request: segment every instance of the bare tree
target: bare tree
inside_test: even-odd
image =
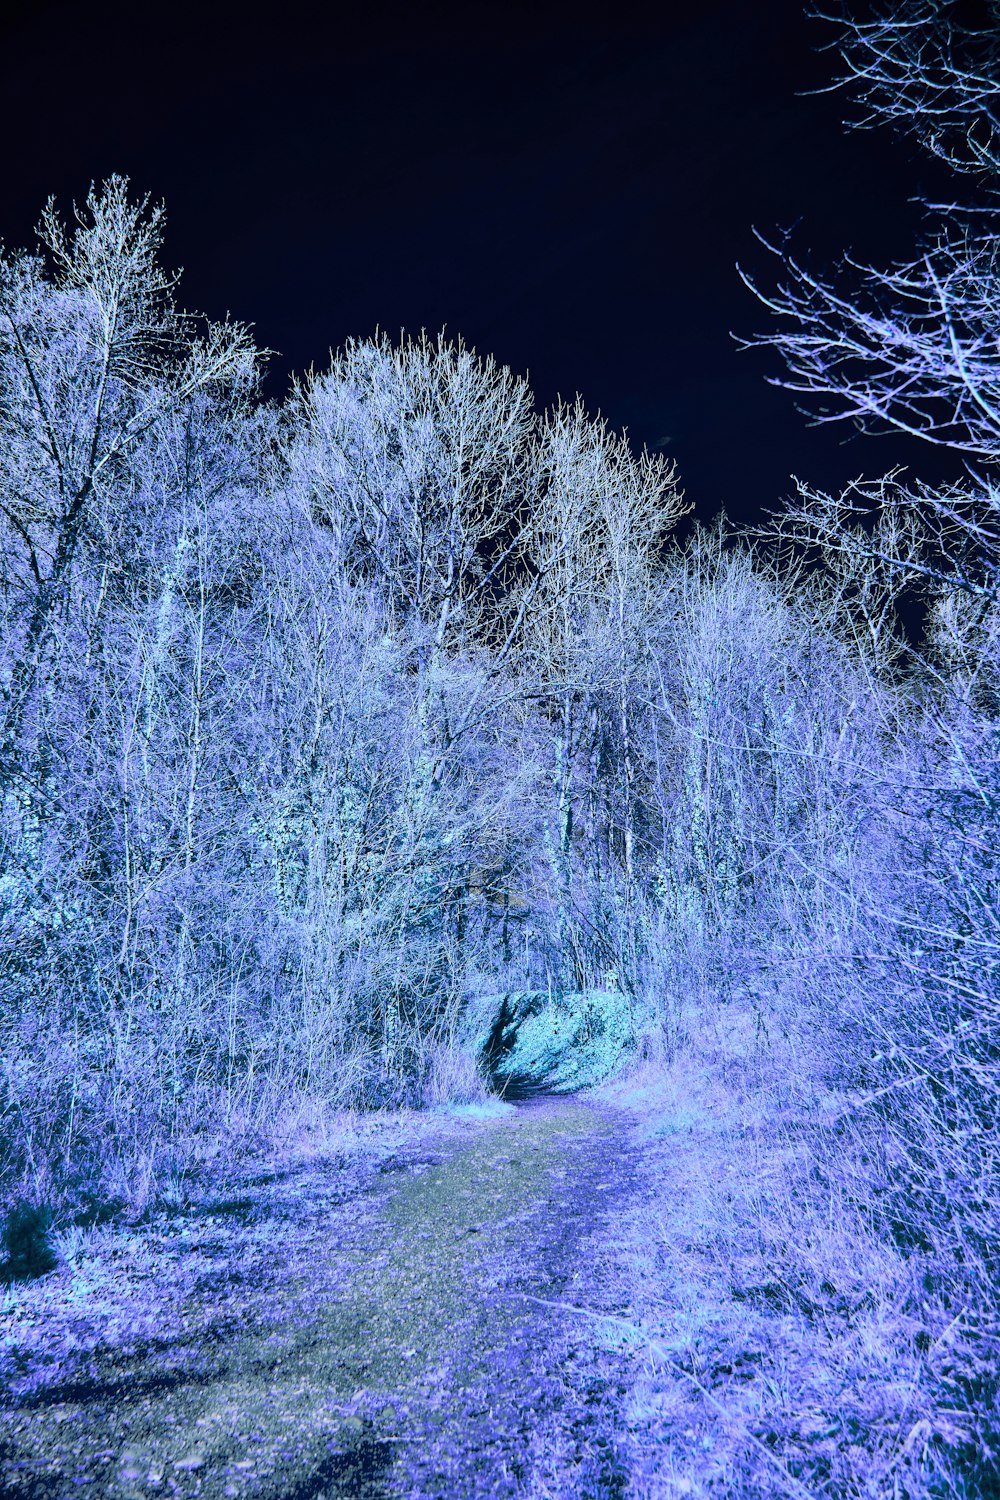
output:
[[[439,674],[448,659],[483,642],[484,616],[495,616],[494,599],[505,590],[529,522],[529,438],[533,424],[530,390],[523,381],[470,349],[423,337],[394,346],[386,339],[348,343],[327,374],[312,378],[299,390],[295,411],[297,433],[288,457],[293,484],[307,496],[315,519],[333,532],[345,580],[369,583],[412,633],[432,783],[441,778],[449,745],[469,727],[480,703],[476,692],[457,717],[443,711]],[[495,670],[515,643],[512,636],[491,653]]]
[[[852,13],[854,7],[817,5],[811,14],[840,28],[837,46],[845,70],[834,86],[846,90],[862,111],[852,122],[858,128],[870,128],[887,122],[902,133],[912,136],[955,171],[975,175],[988,189],[1000,166],[1000,121],[997,80],[1000,69],[1000,5],[991,0],[974,7],[951,0],[908,0],[902,4],[881,7],[866,19]]]
[[[1000,6],[988,0],[978,12],[951,0],[908,0],[859,19],[852,6],[818,7],[813,14],[840,28],[835,45],[845,68],[836,84],[860,103],[859,129],[885,124],[912,137],[979,190],[979,202],[928,205],[929,229],[915,258],[885,270],[845,259],[838,278],[815,273],[783,247],[776,247],[784,277],[773,291],[748,283],[780,321],[776,330],[748,342],[777,349],[790,373],[773,381],[808,400],[819,422],[852,421],[863,431],[900,430],[968,459],[968,480],[940,488],[904,483],[897,471],[872,484],[859,480],[837,499],[800,484],[798,501],[778,522],[779,536],[814,553],[838,576],[858,646],[883,670],[900,662],[899,642],[892,644],[894,607],[903,588],[917,588],[938,615],[941,596],[964,595],[962,608],[949,606],[953,631],[958,619],[980,636],[1000,603],[1000,496],[995,475],[1000,455],[1000,272],[996,236],[1000,174]]]
[[[672,466],[660,456],[633,456],[625,439],[589,417],[579,401],[552,412],[540,436],[540,483],[530,547],[538,582],[528,617],[525,666],[550,728],[552,811],[547,834],[560,940],[576,985],[583,986],[587,977],[586,949],[603,946],[587,938],[579,922],[593,924],[586,899],[573,895],[574,850],[586,831],[585,864],[600,879],[603,849],[619,858],[624,882],[621,898],[625,913],[631,913],[636,881],[636,827],[641,758],[635,687],[642,680],[662,549],[684,506]],[[623,956],[604,946],[603,968],[621,967]],[[634,972],[634,935],[626,938],[625,971]]]
[[[789,368],[784,384],[818,410],[818,421],[852,420],[863,430],[896,430],[949,449],[968,460],[968,481],[941,489],[902,483],[898,473],[831,498],[805,486],[776,529],[783,542],[824,562],[834,597],[830,624],[842,638],[850,637],[866,665],[872,697],[890,681],[899,692],[881,720],[892,729],[869,772],[869,821],[879,853],[857,891],[853,965],[827,970],[822,994],[835,996],[844,1067],[865,1083],[864,1103],[883,1113],[898,1147],[886,1219],[954,1263],[952,1296],[995,1309],[998,1295],[991,1246],[996,1237],[1000,953],[996,853],[1000,840],[1000,676],[1000,513],[996,469],[1000,454],[1000,273],[996,245],[1000,151],[1000,7],[992,0],[974,8],[951,0],[907,0],[861,20],[852,6],[816,13],[838,24],[843,86],[862,104],[861,127],[887,124],[910,135],[978,190],[978,201],[929,205],[930,227],[913,259],[886,270],[845,260],[839,277],[819,275],[778,247],[783,269],[778,289],[757,294],[780,321],[777,330],[751,342],[775,347]],[[901,588],[916,586],[923,592],[927,626],[919,652],[894,635],[894,604]]]
[[[423,337],[393,346],[386,338],[348,344],[325,375],[313,377],[295,393],[282,482],[289,505],[296,566],[277,587],[286,625],[277,635],[304,653],[289,674],[298,685],[309,681],[312,748],[298,752],[296,799],[318,799],[324,829],[349,788],[353,805],[378,764],[386,771],[375,806],[368,791],[361,794],[363,866],[336,891],[338,862],[320,858],[327,873],[316,898],[338,914],[328,931],[367,933],[365,963],[381,953],[371,1018],[381,1030],[385,1062],[389,1067],[414,1022],[418,1033],[453,1008],[461,967],[457,954],[486,871],[505,865],[519,776],[502,737],[518,694],[512,664],[538,580],[523,569],[525,544],[533,526],[534,416],[529,388],[508,371],[459,344]],[[351,748],[360,715],[372,713],[372,699],[393,705],[397,725],[381,750],[370,742],[367,771]],[[355,627],[368,620],[394,664],[392,680],[370,674],[380,655],[366,646],[351,671],[354,708],[344,718],[344,664],[361,648]],[[317,845],[314,829],[306,845],[330,847],[326,833]]]
[[[119,508],[116,525],[107,522],[127,490],[127,463],[154,424],[183,407],[196,393],[249,376],[254,357],[247,332],[237,325],[207,325],[203,333],[174,305],[174,279],[158,263],[164,213],[146,200],[131,202],[126,180],[116,177],[91,193],[68,230],[50,201],[38,230],[45,257],[14,256],[0,260],[0,511],[4,524],[4,589],[17,597],[22,626],[3,690],[3,723],[0,732],[0,786],[24,771],[17,745],[46,650],[53,616],[64,599],[80,544],[88,532],[108,538],[128,520]]]
[[[908,261],[883,270],[845,257],[839,278],[815,272],[783,245],[768,245],[782,261],[783,278],[772,291],[744,279],[781,322],[776,330],[748,342],[777,348],[790,374],[773,381],[806,398],[818,422],[852,421],[865,431],[897,430],[992,464],[1000,451],[1000,358],[997,340],[1000,287],[994,218],[998,148],[997,100],[1000,95],[1000,12],[990,0],[984,25],[968,26],[954,0],[910,0],[905,4],[881,8],[872,21],[820,8],[815,14],[839,24],[838,49],[846,69],[838,83],[862,102],[861,128],[887,124],[916,137],[923,146],[987,190],[979,205],[928,205],[931,220],[920,252]]]

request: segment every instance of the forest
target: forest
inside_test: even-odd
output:
[[[926,236],[907,264],[816,269],[783,244],[748,316],[769,318],[785,384],[817,419],[906,432],[963,456],[967,478],[941,489],[897,471],[830,496],[806,482],[755,531],[692,524],[678,473],[574,401],[541,412],[525,379],[454,338],[353,338],[277,404],[260,394],[265,354],[244,326],[189,316],[163,258],[164,210],[113,176],[70,215],[44,208],[37,249],[0,260],[0,1197],[10,1263],[44,1271],[57,1228],[141,1214],[193,1174],[253,1147],[296,1110],[419,1110],[488,1096],[468,1020],[498,995],[619,995],[631,1017],[631,1065],[663,1070],[685,1050],[690,1010],[746,1014],[759,1041],[804,1036],[832,1108],[811,1148],[823,1190],[911,1260],[959,1343],[944,1381],[959,1432],[923,1445],[924,1484],[897,1494],[974,1494],[994,1450],[1000,1223],[1000,276],[996,260],[998,35],[928,2],[842,29],[843,82],[862,125],[894,128],[950,166],[961,201],[929,209]]]

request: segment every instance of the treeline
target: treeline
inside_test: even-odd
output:
[[[162,217],[115,179],[92,195],[69,230],[49,208],[41,224],[41,254],[4,260],[0,332],[2,453],[2,971],[5,1151],[8,1181],[70,1179],[131,1200],[164,1143],[269,1117],[299,1091],[346,1103],[395,1104],[423,1099],[438,1055],[454,1071],[454,1038],[470,989],[516,982],[563,988],[612,981],[638,994],[645,957],[637,904],[670,799],[667,746],[656,771],[646,751],[664,538],[682,506],[667,464],[642,456],[576,405],[538,416],[525,383],[457,344],[352,342],[325,373],[302,383],[279,411],[259,400],[257,356],[243,328],[199,325],[175,306],[173,281],[158,266]]]
[[[259,400],[257,356],[244,329],[199,326],[180,311],[158,262],[161,216],[115,180],[91,196],[72,231],[46,212],[40,258],[8,258],[3,271],[3,989],[9,1164],[16,1173],[62,1169],[122,1142],[123,1162],[210,1121],[260,1118],[297,1090],[349,1103],[395,1104],[423,1099],[438,1054],[451,1054],[470,995],[513,988],[619,988],[670,1021],[678,967],[729,974],[739,921],[787,933],[830,905],[813,847],[854,837],[827,759],[850,768],[857,736],[873,732],[851,652],[833,628],[839,601],[705,535],[683,555],[669,538],[684,505],[667,462],[631,450],[578,403],[539,416],[524,382],[458,343],[355,341],[276,410]]]

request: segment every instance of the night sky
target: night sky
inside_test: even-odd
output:
[[[811,429],[788,395],[765,384],[782,367],[769,351],[740,352],[730,336],[767,327],[767,316],[741,284],[734,265],[769,271],[751,231],[797,225],[794,244],[823,268],[845,249],[882,262],[907,255],[920,219],[911,197],[941,190],[937,169],[885,134],[843,132],[844,98],[801,94],[829,81],[836,59],[817,50],[828,29],[805,18],[800,0],[605,7],[603,13],[515,3],[458,7],[274,4],[265,22],[239,4],[58,4],[33,0],[0,21],[0,114],[5,145],[0,235],[8,248],[28,246],[44,198],[82,199],[90,181],[118,171],[168,206],[167,262],[185,267],[180,294],[187,307],[253,322],[259,342],[274,350],[267,389],[280,397],[291,372],[320,364],[349,335],[447,330],[524,373],[542,404],[577,392],[634,440],[672,455],[698,515],[751,519],[789,494],[791,472],[826,488],[903,463],[931,478],[958,472],[958,465],[911,441],[852,437],[846,428]]]

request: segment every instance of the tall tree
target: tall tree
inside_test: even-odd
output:
[[[236,324],[206,325],[202,330],[174,304],[175,280],[158,264],[164,213],[146,199],[131,201],[127,180],[116,176],[92,191],[68,228],[50,201],[39,226],[42,254],[0,258],[0,514],[3,524],[3,588],[16,605],[19,627],[15,644],[8,654],[0,731],[0,787],[31,773],[19,746],[26,718],[50,645],[53,620],[65,601],[77,555],[84,540],[109,549],[110,566],[117,535],[128,530],[128,465],[155,423],[175,413],[200,392],[246,377],[255,357],[247,331]]]

